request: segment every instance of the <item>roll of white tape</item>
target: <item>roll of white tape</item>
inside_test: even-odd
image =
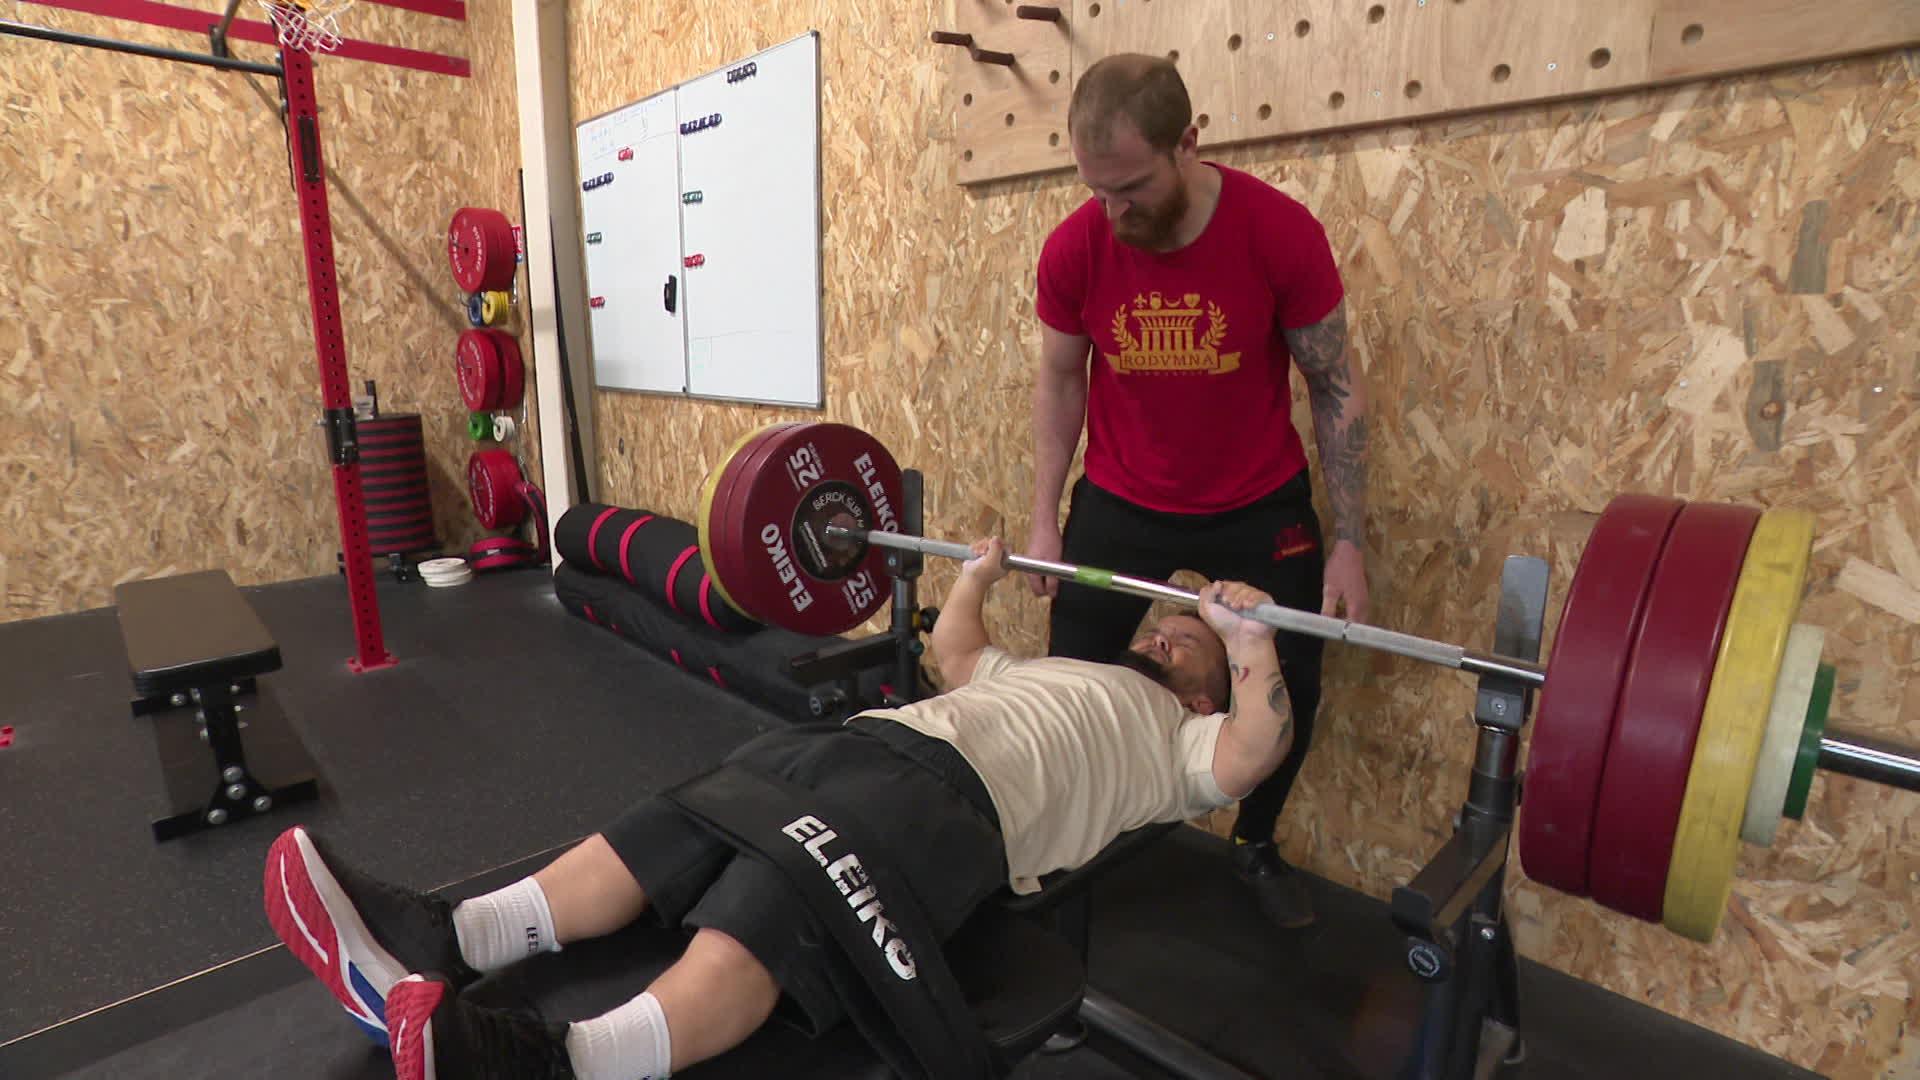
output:
[[[503,414],[496,414],[493,420],[493,439],[498,442],[505,442],[513,438],[517,430],[516,424],[510,416]]]

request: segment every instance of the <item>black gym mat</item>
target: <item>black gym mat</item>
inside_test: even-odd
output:
[[[286,665],[260,682],[305,741],[321,773],[320,801],[159,845],[150,838],[149,820],[164,807],[158,762],[146,721],[129,715],[130,680],[112,609],[0,625],[0,693],[16,738],[0,755],[0,913],[0,1042],[276,943],[260,908],[260,873],[266,845],[287,825],[303,821],[324,832],[373,873],[417,887],[444,884],[575,839],[599,826],[636,799],[709,767],[730,749],[777,720],[565,614],[544,571],[488,576],[451,590],[396,584],[383,575],[379,593],[393,668],[355,676],[344,665],[355,649],[344,584],[333,577],[246,591],[277,640]]]

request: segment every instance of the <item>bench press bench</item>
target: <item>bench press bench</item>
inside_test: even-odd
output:
[[[151,823],[156,843],[317,797],[313,763],[302,744],[268,697],[258,692],[257,678],[282,667],[281,653],[273,638],[226,571],[214,570],[121,584],[115,590],[118,619],[131,671],[133,716],[151,716],[170,812]]]

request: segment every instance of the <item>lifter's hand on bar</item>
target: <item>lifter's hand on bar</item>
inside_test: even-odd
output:
[[[1199,591],[1199,615],[1218,634],[1229,648],[1272,639],[1276,628],[1241,614],[1261,604],[1272,604],[1272,598],[1268,593],[1241,582],[1216,581]]]
[[[1006,562],[1006,552],[1002,541],[997,536],[975,540],[970,547],[974,555],[962,563],[961,577],[978,581],[983,587],[991,585],[1006,577],[1009,572]]]

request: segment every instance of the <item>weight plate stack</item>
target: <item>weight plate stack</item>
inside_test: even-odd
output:
[[[1758,512],[1747,507],[1696,502],[1683,508],[1673,525],[1655,571],[1648,600],[1625,673],[1600,790],[1589,855],[1591,896],[1602,905],[1650,922],[1660,921],[1673,842],[1702,714],[1726,618]]]
[[[836,423],[807,423],[773,429],[748,442],[717,484],[709,533],[720,541],[708,570],[747,614],[806,634],[833,635],[860,625],[882,608],[890,598],[885,553],[875,546],[828,543],[824,528],[835,523],[859,530],[898,531],[904,488],[900,470],[882,443],[860,429]]]
[[[1524,870],[1531,878],[1571,895],[1588,896],[1589,850],[1607,749],[1610,745],[1621,685],[1661,550],[1683,503],[1675,499],[1643,495],[1621,495],[1611,501],[1595,524],[1570,586],[1551,654],[1531,741],[1519,828],[1519,850]]]
[[[461,333],[456,346],[456,374],[462,401],[470,412],[485,412],[496,407],[505,391],[505,364],[496,332],[484,329],[470,330]]]
[[[517,253],[511,224],[505,215],[495,210],[469,207],[457,211],[450,222],[447,242],[449,262],[456,282],[465,293],[479,293],[511,289],[516,267]]]
[[[363,495],[371,551],[375,556],[433,549],[439,546],[433,519],[421,417],[416,414],[389,414],[357,422]]]
[[[512,528],[524,521],[527,513],[526,502],[517,494],[516,487],[523,478],[517,462],[509,451],[499,449],[487,449],[474,452],[469,458],[468,473],[470,496],[477,520],[487,529]]]
[[[1711,941],[1729,899],[1749,792],[1789,634],[1800,605],[1813,539],[1813,517],[1804,511],[1776,509],[1764,513],[1754,531],[1728,618],[1703,715],[1677,831],[1661,920],[1669,930],[1701,942]]]

